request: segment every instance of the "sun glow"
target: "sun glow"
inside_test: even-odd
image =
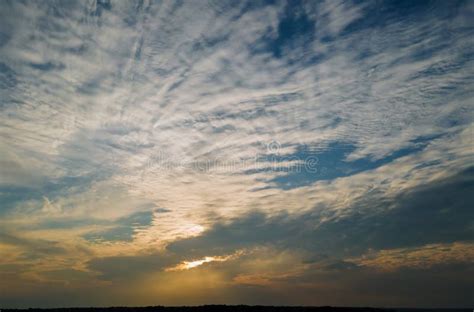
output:
[[[207,256],[204,258],[198,260],[190,261],[184,261],[173,267],[166,269],[166,271],[178,271],[187,270],[200,266],[205,263],[214,262],[221,262],[229,260],[232,256],[233,255],[228,255],[230,256],[225,256],[221,257],[217,256],[215,257],[211,256]]]

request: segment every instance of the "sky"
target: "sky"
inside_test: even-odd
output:
[[[234,304],[417,307],[474,307],[474,153],[473,130],[474,60],[474,1],[238,1],[216,0],[180,1],[0,1],[0,307],[28,307]]]

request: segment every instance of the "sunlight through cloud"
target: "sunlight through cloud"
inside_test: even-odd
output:
[[[188,270],[202,265],[206,263],[213,262],[221,262],[229,260],[231,256],[220,257],[206,256],[207,257],[198,260],[190,261],[184,261],[174,267],[168,268],[165,270],[171,272],[174,271],[179,271]]]

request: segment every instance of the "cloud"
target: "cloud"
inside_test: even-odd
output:
[[[61,254],[67,251],[60,246],[59,246],[58,242],[53,241],[49,241],[38,239],[32,239],[19,237],[8,233],[0,233],[0,241],[3,245],[19,247],[25,250],[27,252],[23,256],[27,258],[32,258],[43,255],[57,254]]]
[[[328,291],[351,289],[324,279],[346,269],[352,273],[346,285],[356,285],[370,269],[347,263],[347,258],[359,259],[372,248],[377,256],[396,257],[399,253],[412,254],[428,245],[455,246],[468,242],[472,236],[472,201],[469,195],[472,186],[472,97],[473,67],[472,3],[434,3],[428,4],[360,3],[348,1],[294,2],[239,2],[216,1],[177,3],[87,1],[66,3],[2,2],[0,13],[0,190],[0,225],[4,233],[1,247],[12,255],[0,261],[20,290],[22,285],[32,293],[43,283],[62,284],[68,275],[75,281],[66,287],[83,287],[89,277],[95,288],[109,281],[118,294],[124,290],[113,283],[135,276],[141,291],[162,279],[175,287],[184,282],[193,300],[198,300],[200,272],[208,270],[210,287],[233,284],[231,292],[218,294],[231,301],[243,298],[251,302],[279,297],[292,282],[301,285],[308,274],[301,301],[310,302],[312,289],[328,295],[321,280],[329,284]],[[241,257],[227,261],[214,261],[185,272],[162,272],[182,262],[217,257],[262,248],[253,259]],[[265,252],[275,256],[276,269],[257,268],[235,272],[235,263],[262,264]],[[276,285],[271,291],[254,294],[245,287]],[[360,298],[371,300],[371,284]],[[157,289],[174,299],[172,288]],[[359,303],[353,291],[348,304]],[[326,272],[311,277],[311,268]],[[15,306],[21,298],[13,296],[10,302]],[[150,299],[135,294],[139,303]],[[42,306],[49,301],[33,296]],[[431,282],[432,275],[420,275]]]
[[[352,262],[362,266],[374,267],[380,270],[391,271],[406,267],[411,268],[425,269],[441,265],[450,265],[460,263],[471,263],[474,257],[474,247],[472,243],[454,243],[452,244],[435,244],[427,245],[417,248],[403,248],[387,250],[382,250],[377,252],[372,255],[366,255],[360,258],[351,259]]]
[[[114,281],[119,280],[123,281],[141,279],[144,275],[156,272],[158,272],[173,263],[174,259],[165,254],[154,253],[156,254],[121,256],[115,256],[91,259],[87,264],[88,269],[99,273],[99,278],[101,279]]]
[[[291,214],[267,215],[262,212],[254,212],[230,221],[224,220],[198,236],[169,243],[167,248],[175,253],[194,252],[198,257],[218,252],[227,253],[233,250],[267,244],[280,247],[302,249],[309,253],[339,255],[360,254],[370,249],[386,249],[417,246],[433,243],[451,243],[459,241],[469,241],[472,236],[471,209],[472,204],[470,198],[464,191],[472,186],[471,169],[447,179],[438,180],[411,190],[407,193],[398,193],[392,198],[387,198],[385,193],[375,187],[367,192],[360,198],[354,200],[344,212],[332,211],[317,206],[310,210],[300,214]]]
[[[99,240],[110,241],[119,240],[129,241],[133,240],[134,233],[152,224],[153,216],[154,216],[153,211],[147,211],[143,211],[134,213],[130,215],[120,218],[114,222],[111,228],[106,230],[102,229],[96,232],[90,232],[84,235],[85,239],[93,241],[101,241]]]

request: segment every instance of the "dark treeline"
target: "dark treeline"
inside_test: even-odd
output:
[[[1,309],[1,312],[16,312],[20,311],[37,312],[86,312],[90,311],[97,312],[209,312],[220,312],[222,311],[235,312],[298,312],[302,311],[321,312],[395,312],[396,310],[392,309],[370,308],[353,308],[331,307],[296,307],[260,306],[254,306],[238,305],[234,306],[222,305],[204,305],[206,306],[182,307],[166,307],[162,306],[144,307],[129,307],[87,308],[59,308],[41,309],[33,308],[21,310],[19,309]]]
[[[315,312],[426,312],[430,311],[447,312],[471,312],[471,309],[392,309],[360,307],[356,308],[338,307],[296,307],[260,306],[254,306],[238,305],[234,306],[220,305],[204,305],[206,306],[184,307],[167,307],[161,306],[139,307],[119,307],[97,308],[92,307],[78,308],[59,308],[39,309],[35,308],[25,309],[1,309],[0,312],[17,312],[21,311],[36,312],[86,312],[90,311],[97,312],[209,312],[207,311],[214,312],[272,312],[302,312],[306,311]]]

